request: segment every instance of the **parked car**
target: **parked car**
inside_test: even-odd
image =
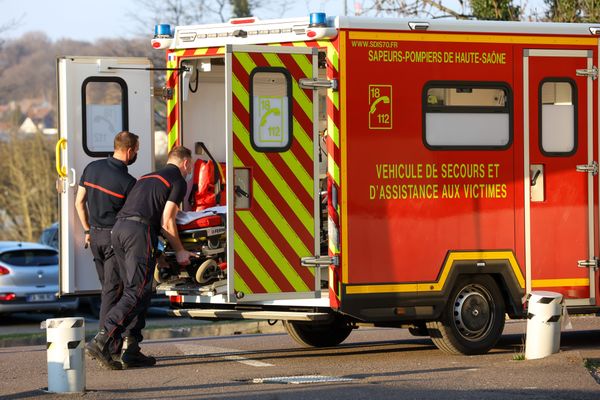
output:
[[[0,313],[6,313],[30,311],[56,312],[77,309],[79,302],[77,298],[58,298],[58,251],[52,247],[36,243],[1,241],[0,246]]]
[[[96,318],[99,317],[101,301],[99,295],[88,295],[84,296],[79,296],[79,305],[82,312],[89,311],[90,314]],[[52,247],[58,250],[59,244],[59,226],[58,222],[56,222],[44,229],[38,240],[38,242]],[[151,305],[157,307],[169,307],[169,298],[163,295],[154,294],[151,300]]]
[[[43,230],[38,240],[38,243],[44,244],[54,248],[58,250],[59,242],[59,226],[57,221],[51,225]]]

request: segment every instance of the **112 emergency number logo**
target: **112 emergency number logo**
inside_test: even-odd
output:
[[[369,129],[392,129],[392,85],[369,85]]]

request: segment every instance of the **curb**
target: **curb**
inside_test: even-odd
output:
[[[163,326],[150,326],[143,329],[144,341],[174,338],[197,337],[207,337],[239,335],[246,334],[285,333],[286,331],[282,323],[278,322],[272,325],[266,321],[258,320],[252,321],[194,321],[195,325],[173,327]],[[32,346],[46,345],[46,333],[43,331],[39,333],[26,334],[16,338],[4,338],[0,337],[0,348],[9,347]],[[86,341],[90,339],[96,334],[96,330],[92,330],[86,329]]]

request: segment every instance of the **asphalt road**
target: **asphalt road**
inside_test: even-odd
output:
[[[488,354],[480,356],[450,356],[436,349],[428,338],[411,337],[406,330],[361,328],[351,334],[348,340],[338,347],[322,349],[303,349],[286,335],[278,333],[150,340],[143,342],[144,351],[157,357],[158,363],[155,367],[122,371],[105,371],[94,360],[86,359],[86,399],[168,398],[173,399],[350,399],[507,399],[600,399],[600,385],[586,367],[586,362],[600,362],[600,317],[573,318],[573,330],[562,333],[561,352],[540,360],[522,360],[524,321],[510,321],[498,346]],[[41,389],[47,386],[45,346],[0,348],[0,397],[14,399],[37,398],[65,398],[57,395],[45,394]],[[296,377],[296,381],[315,377],[311,383],[285,383],[276,378]]]

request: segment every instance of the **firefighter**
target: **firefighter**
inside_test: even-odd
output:
[[[167,165],[158,171],[142,176],[135,185],[118,215],[112,234],[112,242],[124,286],[123,293],[119,301],[108,313],[103,327],[90,343],[88,350],[104,366],[111,364],[111,349],[115,348],[120,334],[124,332],[131,320],[137,317],[140,321],[143,329],[152,290],[153,274],[156,262],[155,257],[159,231],[167,239],[176,253],[177,262],[181,265],[190,265],[190,258],[196,255],[185,250],[179,238],[175,219],[180,204],[184,199],[187,187],[186,180],[191,179],[192,161],[191,151],[183,146],[176,146],[169,153]],[[142,338],[124,334],[120,360],[122,368],[153,366],[156,362],[155,357],[145,356],[138,345]]]
[[[99,325],[103,327],[107,311],[116,304],[122,292],[122,285],[117,265],[117,260],[111,245],[111,231],[116,221],[116,217],[123,205],[128,194],[136,182],[135,178],[128,173],[128,166],[135,162],[139,148],[139,139],[137,135],[127,131],[121,131],[114,138],[114,154],[105,159],[94,161],[87,165],[81,177],[75,201],[75,206],[85,234],[85,247],[90,246],[101,286],[101,301],[99,317]],[[134,320],[127,332],[128,335],[140,335],[141,329],[135,328],[138,320]],[[108,367],[115,368],[120,367],[115,362]],[[118,348],[115,352],[118,357]],[[119,340],[116,345],[120,347]]]

